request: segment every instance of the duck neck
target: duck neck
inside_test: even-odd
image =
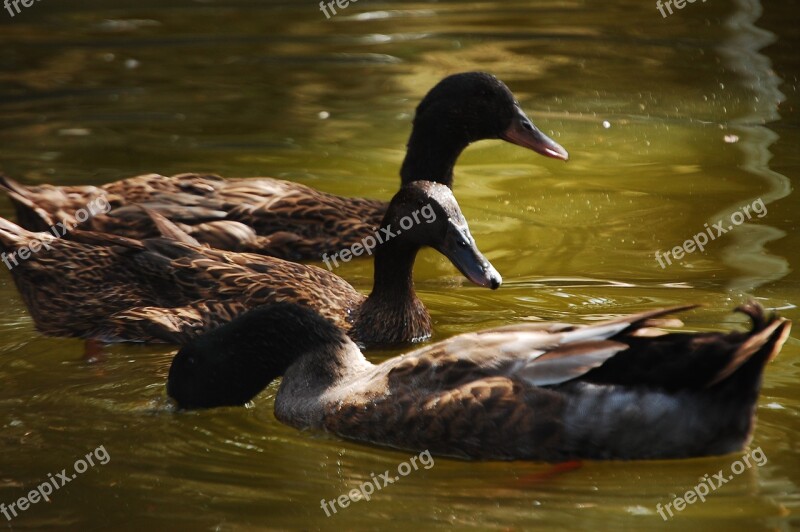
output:
[[[372,292],[357,311],[353,326],[353,337],[363,344],[388,343],[404,343],[429,337],[431,333],[430,316],[414,290],[412,270],[419,247],[396,240],[391,240],[376,248],[374,264],[374,282]]]
[[[463,133],[448,129],[447,125],[431,119],[416,118],[407,146],[407,152],[400,171],[402,185],[418,180],[425,180],[437,182],[452,188],[454,166],[461,153],[470,143]]]
[[[350,382],[374,366],[365,359],[356,345],[346,337],[342,342],[326,345],[305,353],[292,363],[285,372],[275,402],[275,415],[282,422],[300,428],[322,428],[324,417],[324,408],[325,398],[335,391],[339,385]]]

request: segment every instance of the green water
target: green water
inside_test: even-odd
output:
[[[314,1],[142,1],[138,2],[42,0],[13,17],[0,9],[0,169],[28,183],[97,184],[141,173],[215,172],[227,176],[275,175],[333,192],[389,199],[399,183],[398,171],[416,102],[439,78],[457,71],[488,70],[507,82],[536,123],[571,152],[566,165],[497,141],[475,144],[459,160],[454,188],[480,247],[505,278],[498,292],[468,286],[445,259],[431,251],[422,254],[415,270],[418,291],[434,317],[436,338],[529,318],[580,321],[690,301],[707,305],[685,316],[688,327],[698,330],[741,327],[744,321],[728,311],[750,296],[794,319],[800,318],[798,210],[792,183],[800,171],[796,3],[749,0],[696,2],[664,19],[652,3],[629,0],[536,2],[387,2],[360,0],[327,21]],[[248,408],[175,415],[166,406],[164,387],[171,349],[115,345],[102,363],[84,363],[82,342],[38,336],[7,272],[0,281],[0,503],[9,504],[101,445],[110,457],[9,521],[0,515],[0,525],[15,529],[169,529],[186,530],[331,529],[620,530],[787,530],[800,526],[798,332],[766,371],[752,449],[761,448],[768,463],[750,469],[664,523],[655,508],[692,488],[701,476],[729,468],[740,455],[674,462],[584,463],[577,469],[549,475],[547,465],[527,463],[471,463],[441,459],[328,518],[319,506],[410,458],[412,454],[353,444],[319,434],[302,433],[278,423],[272,415],[274,384]],[[766,212],[663,269],[654,258],[760,198]],[[371,287],[371,263],[355,261],[337,271],[364,292]],[[11,205],[1,200],[0,216],[12,217]],[[369,353],[376,361],[399,351]]]

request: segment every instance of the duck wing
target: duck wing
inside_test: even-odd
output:
[[[653,334],[652,325],[663,322],[663,315],[692,307],[678,307],[647,312],[587,326],[525,324],[454,337],[378,366],[361,381],[329,398],[324,427],[346,438],[469,458],[562,460],[578,457],[601,458],[669,458],[727,453],[742,448],[752,430],[753,412],[764,364],[777,353],[789,334],[789,320],[766,315],[760,305],[750,303],[738,309],[752,318],[753,328],[747,332]]]
[[[57,336],[86,336],[97,324],[111,313],[133,306],[142,305],[187,304],[197,297],[197,293],[186,294],[179,289],[167,258],[150,254],[141,242],[118,236],[87,232],[76,232],[75,240],[57,239],[51,234],[28,231],[4,219],[0,219],[0,246],[11,270],[12,277],[39,330],[45,334]]]
[[[293,260],[318,259],[325,253],[331,254],[360,241],[377,230],[388,206],[385,202],[361,198],[343,197],[319,191],[301,184],[270,178],[247,178],[225,179],[215,175],[197,174],[180,174],[169,177],[156,174],[145,174],[97,187],[23,186],[8,178],[0,178],[0,189],[5,190],[15,206],[20,224],[31,230],[43,231],[58,222],[64,222],[68,227],[115,233],[135,239],[151,238],[159,234],[151,219],[132,204],[139,203],[181,225],[184,231],[199,241],[218,248],[236,251],[249,251]],[[113,210],[107,214],[98,214],[81,223],[76,218],[76,213],[98,198],[106,199]]]
[[[750,331],[714,332],[675,332],[653,337],[645,335],[627,334],[620,338],[629,347],[606,363],[586,374],[582,379],[597,384],[613,384],[633,387],[646,386],[673,392],[681,390],[700,390],[709,388],[726,381],[743,366],[752,367],[750,388],[759,379],[764,365],[776,355],[788,336],[791,326],[791,321],[767,313],[757,302],[751,301],[734,309],[749,317],[752,323]]]
[[[149,317],[161,325],[170,320],[172,325],[163,327],[175,340],[177,332],[183,331],[182,341],[188,340],[194,333],[228,321],[234,312],[272,302],[291,301],[314,308],[347,331],[351,327],[347,319],[350,311],[365,298],[341,278],[323,269],[250,253],[235,253],[201,247],[167,238],[137,240],[117,235],[75,230],[69,239],[56,239],[48,233],[34,233],[0,218],[0,249],[8,254],[12,276],[38,328],[42,333],[55,336],[100,337],[126,341],[126,330],[130,331],[130,341],[145,341],[147,328],[141,325]],[[35,244],[38,250],[25,260],[13,259],[24,248],[33,248]],[[149,313],[133,312],[137,320],[128,319],[125,310],[147,308]],[[202,307],[204,301],[218,301],[228,306]],[[165,342],[165,334],[151,338]]]
[[[688,309],[694,306],[680,306],[634,314],[590,325],[576,325],[561,323],[523,323],[472,333],[462,334],[420,349],[401,357],[388,373],[389,383],[402,383],[412,375],[417,385],[438,388],[489,376],[510,378],[532,386],[554,385],[580,377],[628,348],[625,337],[650,328],[664,315]]]
[[[132,235],[143,234],[168,237],[180,241],[229,251],[257,253],[269,256],[286,257],[293,260],[299,260],[303,256],[294,251],[302,247],[313,247],[315,243],[288,231],[277,231],[265,236],[259,236],[252,227],[238,221],[225,219],[227,215],[226,211],[214,210],[205,206],[190,206],[182,207],[172,203],[164,203],[159,201],[128,205],[114,210],[107,216],[98,218],[92,225],[98,230],[124,235]]]

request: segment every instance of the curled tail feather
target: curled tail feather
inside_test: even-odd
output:
[[[792,323],[787,319],[778,317],[774,314],[768,316],[761,305],[754,301],[750,301],[736,308],[736,311],[745,314],[751,319],[753,327],[749,336],[736,351],[729,362],[707,386],[711,387],[726,380],[749,361],[760,355],[761,360],[760,367],[775,358],[789,336]]]

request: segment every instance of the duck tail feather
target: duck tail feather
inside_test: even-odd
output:
[[[19,201],[26,205],[30,205],[33,197],[31,190],[26,186],[11,178],[7,175],[1,172],[0,173],[0,188],[16,201]]]
[[[6,174],[0,172],[0,188],[4,189],[7,192],[11,192],[19,195],[24,196],[26,191],[24,187],[20,184],[6,175]]]
[[[637,314],[627,315],[603,322],[602,325],[623,324],[629,324],[618,334],[629,334],[641,328],[676,327],[681,327],[682,321],[675,319],[662,319],[662,317],[671,314],[682,312],[700,307],[702,305],[696,304],[682,305],[642,312]]]
[[[619,317],[587,326],[574,328],[563,333],[562,343],[569,343],[578,342],[590,339],[613,339],[631,335],[641,329],[653,329],[664,323],[674,324],[675,320],[664,320],[660,318],[665,315],[695,308],[699,305],[684,305],[667,308],[659,309]]]
[[[69,234],[69,240],[80,243],[95,246],[119,246],[139,250],[146,249],[141,241],[134,239],[111,233],[73,229]]]
[[[0,217],[0,247],[6,251],[15,249],[32,238],[35,238],[35,233],[31,232],[4,218]]]
[[[14,207],[19,221],[22,225],[31,230],[44,231],[57,224],[50,214],[40,207],[31,199],[29,190],[24,186],[0,172],[0,189],[6,192]]]
[[[746,314],[752,319],[753,327],[746,339],[738,348],[729,361],[708,384],[708,388],[724,381],[736,372],[750,360],[758,361],[758,371],[759,375],[765,364],[775,358],[790,334],[792,322],[787,319],[781,318],[774,314],[767,316],[762,306],[753,300],[736,308],[736,311]]]

